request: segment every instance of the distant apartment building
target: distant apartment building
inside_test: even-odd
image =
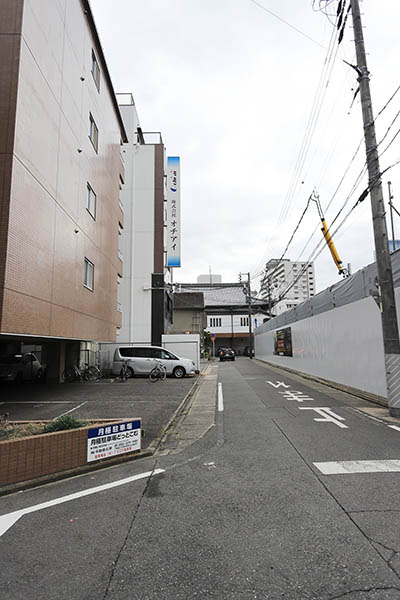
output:
[[[307,264],[306,262],[296,261],[292,261],[288,259],[270,259],[266,265],[264,275],[261,282],[261,296],[267,301],[271,300],[271,302],[274,306],[272,313],[276,315],[292,308],[303,301],[315,295],[316,291],[315,282],[314,263]]]
[[[121,198],[124,214],[124,227],[120,232],[120,255],[123,261],[124,273],[119,282],[118,300],[122,316],[122,322],[117,341],[121,343],[136,343],[161,345],[161,335],[168,332],[172,324],[172,297],[168,284],[170,280],[169,271],[166,266],[165,240],[166,204],[166,155],[161,133],[147,133],[142,131],[132,94],[117,94],[119,105],[125,128],[128,133],[129,142],[123,145],[122,152],[125,170],[125,184],[121,194]]]
[[[121,144],[128,141],[88,0],[78,0],[37,2],[33,0],[4,0],[0,5],[0,183],[0,353],[16,352],[26,345],[39,347],[42,361],[47,364],[49,377],[58,379],[66,364],[92,360],[96,342],[115,339],[122,320],[117,304],[117,286],[123,267],[118,251],[118,234],[125,222],[118,198],[124,181],[124,169],[120,155]]]

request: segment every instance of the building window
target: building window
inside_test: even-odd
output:
[[[221,327],[222,325],[222,318],[210,317],[210,327]]]
[[[249,325],[249,321],[248,317],[240,317],[240,325],[243,326],[247,326]]]
[[[90,126],[89,133],[89,137],[96,152],[98,152],[98,129],[93,117],[91,113],[89,113]]]
[[[94,287],[94,264],[86,258],[84,260],[84,286],[90,290],[93,291]]]
[[[87,210],[93,218],[94,219],[96,219],[96,202],[97,198],[95,193],[89,183],[87,183],[86,205]]]
[[[100,91],[100,69],[94,52],[92,49],[92,62],[91,71],[97,90]]]

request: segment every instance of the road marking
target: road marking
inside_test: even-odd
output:
[[[397,431],[400,431],[400,427],[399,427],[395,425],[389,425],[387,426]]]
[[[54,421],[62,416],[66,415],[78,409],[87,403],[87,400],[79,405],[65,412],[64,412],[56,417],[53,418]]]
[[[284,388],[288,388],[291,386],[289,385],[288,385],[283,382],[277,381],[275,385],[272,381],[266,381],[266,383],[268,383],[275,388],[284,387]]]
[[[218,383],[218,411],[221,412],[224,410],[223,400],[222,383]]]
[[[146,472],[126,478],[110,483],[91,488],[42,503],[16,511],[0,516],[0,537],[24,515],[70,501],[116,487],[138,480],[165,472],[164,468]]]
[[[301,410],[312,410],[320,414],[322,418],[314,418],[314,421],[323,422],[331,422],[341,428],[348,428],[348,426],[340,422],[345,420],[344,418],[334,413],[330,408],[326,407],[297,407]]]
[[[305,400],[309,400],[313,401],[314,399],[300,391],[281,391],[279,393],[289,400],[294,400],[298,402],[302,402]]]
[[[400,460],[359,460],[357,461],[343,461],[321,462],[315,462],[313,463],[324,475],[339,474],[370,473],[375,473],[400,472]]]

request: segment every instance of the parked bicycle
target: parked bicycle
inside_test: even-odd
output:
[[[75,364],[65,370],[62,376],[65,382],[81,381],[96,381],[101,378],[101,373],[99,369],[95,366],[90,366],[86,365],[82,368],[80,368]]]
[[[124,360],[121,367],[119,377],[121,381],[127,381],[130,375],[130,370],[128,366],[128,362],[125,360]]]
[[[151,382],[155,382],[161,380],[165,380],[167,371],[166,368],[160,361],[156,360],[156,363],[154,367],[151,371],[149,375],[149,378]]]

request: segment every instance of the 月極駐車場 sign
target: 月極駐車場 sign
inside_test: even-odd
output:
[[[88,430],[87,462],[111,457],[138,450],[141,448],[141,419],[135,419],[135,420],[98,426]]]

